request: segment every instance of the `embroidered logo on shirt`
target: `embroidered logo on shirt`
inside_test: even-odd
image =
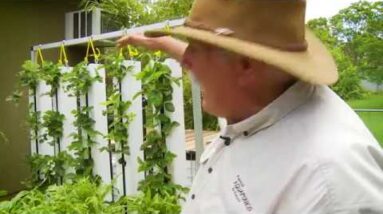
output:
[[[249,200],[244,189],[245,186],[239,175],[238,176],[237,174],[236,179],[233,183],[233,185],[232,190],[236,198],[239,203],[243,203],[247,211],[251,212],[253,209],[252,205],[251,205]]]

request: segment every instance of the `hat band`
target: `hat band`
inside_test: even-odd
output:
[[[217,35],[219,35],[231,37],[236,38],[232,35],[235,35],[235,31],[231,30],[231,29],[223,27],[219,28],[215,28],[207,25],[203,23],[192,21],[188,19],[184,21],[184,26],[197,29],[211,32]],[[284,51],[297,52],[306,51],[308,46],[306,41],[304,39],[303,43],[293,43],[281,45],[271,44],[266,44],[263,42],[259,42],[259,44],[261,44],[278,49],[280,49]],[[253,41],[247,41],[250,42],[255,42]]]

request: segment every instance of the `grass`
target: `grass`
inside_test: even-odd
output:
[[[381,145],[383,148],[383,112],[358,112],[359,115]],[[348,101],[348,103],[352,108],[357,109],[383,109],[383,93],[379,93],[381,94],[373,94],[369,95],[362,99]]]

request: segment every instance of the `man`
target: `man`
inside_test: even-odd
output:
[[[326,86],[335,83],[338,77],[335,63],[323,45],[304,27],[305,0],[196,0],[184,26],[169,30],[146,32],[147,36],[172,35],[186,37],[190,44],[168,37],[155,38],[138,35],[124,37],[119,40],[119,45],[132,44],[165,51],[182,63],[200,83],[203,99],[203,109],[214,115],[226,118],[229,125],[222,130],[219,137],[207,147],[200,159],[201,166],[196,176],[188,198],[183,208],[183,213],[218,213],[296,214],[313,213],[383,213],[383,151],[360,119],[339,97]]]

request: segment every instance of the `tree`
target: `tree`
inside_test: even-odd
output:
[[[159,0],[155,1],[149,0],[82,0],[80,6],[88,10],[91,10],[95,8],[100,8],[106,15],[107,23],[113,27],[124,28],[128,28],[136,26],[159,22],[161,21],[185,17],[188,13],[191,8],[193,0]]]
[[[328,19],[324,18],[318,18],[320,19],[315,19],[308,22],[308,26],[316,35],[326,46],[329,50],[331,54],[334,58],[336,62],[339,74],[339,80],[332,88],[338,95],[347,100],[350,99],[360,98],[362,96],[363,92],[360,85],[360,78],[357,72],[356,66],[352,62],[351,58],[344,53],[344,47],[341,41],[335,36],[333,34],[331,30],[331,25]]]
[[[185,17],[187,16],[191,8],[193,0],[159,0],[153,5],[154,10],[153,11],[156,15],[156,20],[159,21],[171,19],[175,19]]]
[[[383,84],[383,62],[382,58],[383,54],[383,1],[379,1],[373,3],[365,1],[360,1],[353,4],[349,7],[341,11],[336,15],[330,19],[331,29],[335,37],[343,43],[345,54],[351,57],[351,59],[364,78],[379,84]]]
[[[330,51],[335,59],[338,67],[340,78],[338,82],[333,88],[340,96],[346,99],[357,98],[361,96],[362,91],[359,85],[360,80],[358,76],[379,84],[383,84],[383,62],[382,58],[383,54],[383,1],[373,3],[365,1],[360,1],[344,9],[334,16],[328,19],[324,18],[315,19],[308,22],[308,25],[314,32],[324,43]]]
[[[107,25],[112,26],[118,28],[128,28],[140,25],[149,23],[150,21],[148,17],[148,10],[142,2],[138,0],[81,0],[80,6],[87,10],[92,10],[98,8],[102,10],[105,15],[104,17],[106,20]]]

